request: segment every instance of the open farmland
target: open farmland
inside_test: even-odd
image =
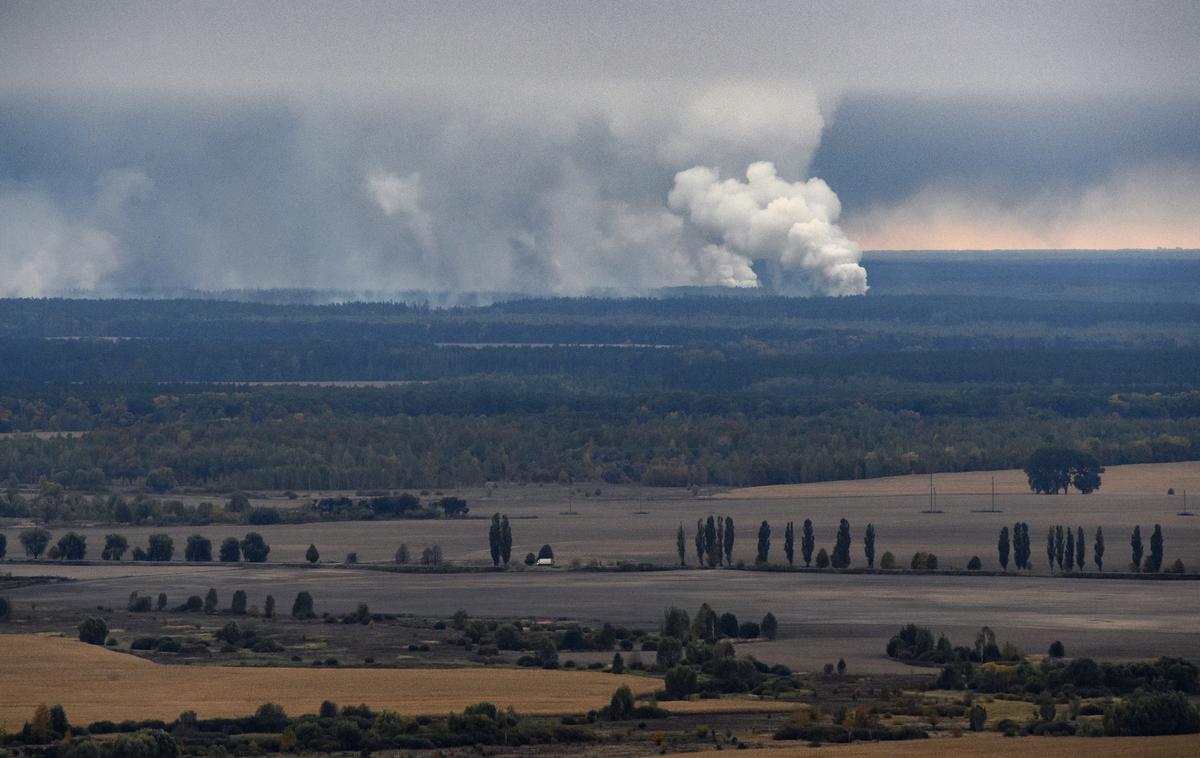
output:
[[[1115,467],[1106,471],[1101,491],[1088,495],[1045,496],[1029,493],[1021,472],[995,472],[998,484],[1020,478],[1023,490],[997,494],[997,513],[991,513],[990,473],[937,475],[939,513],[925,513],[929,505],[927,477],[908,477],[693,494],[688,490],[606,486],[578,486],[572,502],[566,485],[536,485],[446,490],[469,500],[472,518],[309,523],[256,526],[225,524],[161,527],[116,525],[75,528],[88,537],[89,557],[97,558],[108,532],[124,533],[132,545],[145,545],[150,534],[164,531],[174,538],[177,560],[189,534],[200,533],[219,544],[226,536],[242,537],[249,529],[262,533],[271,547],[270,562],[301,562],[309,543],[316,544],[324,561],[341,561],[354,550],[360,562],[390,562],[402,542],[415,557],[425,546],[439,544],[450,563],[489,564],[486,518],[498,511],[513,519],[515,561],[548,542],[560,563],[633,561],[675,565],[675,531],[682,523],[689,541],[689,564],[695,561],[691,546],[696,519],[713,513],[733,516],[738,530],[733,559],[753,563],[757,525],[766,519],[773,528],[771,561],[783,562],[783,528],[787,521],[813,520],[818,548],[831,549],[839,518],[848,518],[853,531],[852,558],[856,566],[863,565],[861,534],[868,521],[877,527],[877,555],[890,550],[903,566],[918,549],[936,553],[943,568],[963,568],[972,555],[980,556],[984,569],[996,569],[996,540],[1000,528],[1021,520],[1030,524],[1034,572],[1045,572],[1044,536],[1047,525],[1082,526],[1087,537],[1087,562],[1090,569],[1095,526],[1103,526],[1107,540],[1106,570],[1122,570],[1129,561],[1128,535],[1140,523],[1145,540],[1156,522],[1164,527],[1166,566],[1179,557],[1190,570],[1200,568],[1200,517],[1180,516],[1183,486],[1200,472],[1200,462]],[[10,558],[19,555],[17,523],[7,527]],[[1200,510],[1199,484],[1189,499],[1191,510]],[[1180,494],[1167,496],[1168,486]]]
[[[651,678],[597,673],[519,669],[329,669],[166,666],[65,638],[28,635],[8,635],[0,638],[0,663],[4,684],[0,689],[0,725],[12,730],[28,719],[39,703],[61,703],[75,722],[84,723],[102,719],[175,719],[184,710],[194,710],[200,718],[244,716],[265,702],[279,703],[290,713],[315,713],[322,700],[350,703],[364,702],[376,709],[393,709],[406,715],[443,714],[485,700],[529,714],[579,713],[604,705],[616,687],[626,684],[639,693],[653,691],[660,682]],[[61,686],[61,671],[72,670],[72,685],[68,689]]]
[[[930,477],[923,474],[877,478],[738,488],[719,493],[716,497],[734,499],[889,496],[910,495],[929,497]],[[1119,465],[1106,468],[1101,491],[1107,495],[1129,495],[1140,496],[1163,495],[1171,488],[1180,495],[1187,490],[1200,497],[1200,461]],[[977,495],[990,492],[993,481],[997,495],[1027,495],[1030,491],[1026,475],[1020,468],[1003,470],[942,473],[934,477],[935,489],[943,495]]]
[[[124,606],[130,592],[166,592],[174,604],[214,586],[223,598],[243,588],[255,605],[271,592],[285,609],[299,590],[312,592],[318,611],[350,612],[358,602],[368,603],[372,610],[445,618],[461,607],[476,616],[499,618],[516,612],[532,618],[564,618],[656,628],[664,609],[675,604],[693,611],[703,602],[746,619],[758,619],[769,610],[779,618],[781,642],[748,644],[764,646],[763,657],[807,671],[843,656],[855,671],[894,673],[904,668],[883,655],[886,642],[904,622],[920,622],[966,643],[983,624],[1030,652],[1041,652],[1057,638],[1068,643],[1071,653],[1109,659],[1169,654],[1193,657],[1200,648],[1200,606],[1193,582],[1064,579],[1039,577],[848,575],[797,574],[715,570],[636,573],[533,571],[468,574],[402,574],[337,568],[225,567],[218,565],[156,567],[126,563],[118,565],[56,567],[54,573],[78,579],[74,582],[18,588],[5,593],[13,603],[15,620],[27,614],[31,602],[41,610]],[[25,564],[8,567],[15,577],[45,573],[44,567]]]

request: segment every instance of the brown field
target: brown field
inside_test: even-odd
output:
[[[926,475],[912,475],[860,480],[852,480],[739,488],[720,493],[716,497],[734,499],[883,496],[910,495],[928,497],[930,478]],[[1200,461],[1120,465],[1106,468],[1100,492],[1109,495],[1165,495],[1168,487],[1181,494],[1185,489],[1200,497]],[[993,477],[997,495],[1028,495],[1029,489],[1025,473],[1017,468],[1009,470],[936,474],[933,478],[935,490],[944,495],[989,494]]]
[[[780,640],[739,645],[740,651],[809,672],[845,656],[852,673],[896,673],[912,670],[884,657],[886,641],[906,622],[923,623],[965,645],[983,624],[991,627],[1002,641],[1011,641],[1030,652],[1043,652],[1055,639],[1066,643],[1068,654],[1106,659],[1144,658],[1164,654],[1200,659],[1200,605],[1195,581],[1082,580],[1039,577],[840,575],[697,570],[641,573],[597,573],[556,570],[466,574],[399,574],[331,568],[311,569],[277,567],[239,568],[219,564],[159,567],[126,563],[118,565],[80,566],[8,565],[14,575],[55,573],[76,578],[75,582],[21,587],[3,591],[13,604],[11,628],[20,629],[35,603],[40,614],[56,608],[82,614],[99,605],[123,609],[130,592],[167,593],[172,605],[215,586],[224,604],[235,589],[245,589],[252,605],[260,605],[269,592],[285,610],[300,589],[312,592],[318,612],[346,613],[363,601],[374,611],[446,619],[459,607],[478,617],[574,618],[587,623],[609,622],[654,630],[665,608],[675,604],[693,612],[703,602],[744,619],[759,620],[768,609],[780,620]]]
[[[994,733],[966,734],[960,738],[948,737],[902,742],[857,743],[845,745],[831,745],[815,748],[793,743],[785,746],[738,751],[736,755],[748,758],[805,758],[812,756],[831,758],[921,758],[925,756],[961,756],[965,758],[1010,758],[1015,755],[1035,755],[1047,758],[1057,758],[1069,756],[1087,756],[1091,758],[1173,758],[1200,754],[1200,735],[1187,735],[1141,738],[1004,737]],[[717,750],[690,754],[698,758],[717,758],[726,754]]]
[[[530,715],[580,713],[606,704],[615,689],[623,683],[642,694],[661,686],[659,680],[644,677],[533,669],[329,669],[166,666],[65,638],[30,635],[0,635],[0,725],[11,731],[27,721],[38,703],[61,703],[72,721],[85,724],[96,720],[153,719],[173,720],[184,710],[195,710],[200,718],[249,715],[263,702],[277,702],[291,714],[314,713],[325,698],[345,705],[362,703],[411,715],[447,713],[486,700]],[[723,707],[738,708],[737,701],[728,701]],[[710,701],[694,705],[718,705]]]
[[[919,550],[936,552],[943,567],[963,567],[976,554],[986,568],[996,569],[996,539],[1000,528],[1021,520],[1030,524],[1035,571],[1046,571],[1043,538],[1048,524],[1083,526],[1087,539],[1087,563],[1092,568],[1092,542],[1096,526],[1103,526],[1107,540],[1106,568],[1117,571],[1129,563],[1129,532],[1140,523],[1146,541],[1155,522],[1164,528],[1166,564],[1180,557],[1189,569],[1200,569],[1200,516],[1180,517],[1183,495],[1166,496],[1168,486],[1181,493],[1189,477],[1200,477],[1200,462],[1111,467],[1101,490],[1091,495],[1039,496],[1025,491],[1000,493],[997,498],[998,513],[990,513],[989,473],[936,476],[939,513],[922,513],[928,508],[927,479],[908,477],[693,494],[686,490],[589,485],[576,488],[601,496],[576,494],[569,516],[567,486],[500,485],[489,496],[482,487],[453,491],[469,500],[473,518],[461,520],[408,520],[291,524],[257,527],[222,524],[196,527],[102,526],[77,529],[88,537],[89,556],[97,557],[107,532],[125,533],[132,545],[145,545],[150,532],[165,532],[173,536],[179,554],[190,534],[201,533],[217,544],[227,536],[241,537],[251,528],[262,533],[272,547],[270,561],[301,561],[310,542],[316,545],[324,561],[340,561],[353,550],[361,562],[389,562],[402,542],[416,555],[426,546],[439,544],[450,562],[478,565],[488,564],[487,517],[498,511],[513,518],[514,559],[549,542],[560,562],[637,561],[675,564],[675,531],[682,522],[688,537],[688,562],[694,564],[691,541],[696,519],[713,513],[733,516],[738,530],[733,559],[753,563],[757,525],[766,519],[773,527],[771,560],[783,563],[782,534],[786,521],[813,520],[819,547],[831,548],[839,518],[849,519],[853,534],[852,556],[856,566],[862,564],[862,532],[869,521],[876,526],[878,555],[890,550],[903,563]],[[0,526],[8,536],[10,557],[19,556],[18,525]],[[293,508],[301,501],[256,498],[256,503]],[[1192,510],[1200,512],[1200,483],[1189,489]]]

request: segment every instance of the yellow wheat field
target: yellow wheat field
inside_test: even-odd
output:
[[[738,758],[923,758],[927,756],[950,756],[965,758],[1010,758],[1021,755],[1043,758],[1065,758],[1079,756],[1090,758],[1171,758],[1200,755],[1200,735],[1128,738],[1029,737],[1007,738],[994,733],[968,734],[960,738],[947,737],[901,742],[856,743],[812,748],[799,744],[736,752]],[[718,758],[728,753],[712,751],[690,754],[695,758]]]
[[[649,692],[662,685],[656,679],[591,672],[549,671],[534,669],[344,669],[254,668],[163,665],[66,638],[28,635],[0,635],[0,723],[12,731],[29,719],[38,703],[62,703],[71,721],[84,724],[103,719],[175,719],[184,710],[194,710],[201,718],[249,715],[263,702],[278,702],[290,714],[315,713],[323,699],[343,704],[365,703],[377,709],[391,709],[409,715],[446,713],[485,700],[529,714],[582,713],[606,704],[616,688],[625,683],[636,693]]]

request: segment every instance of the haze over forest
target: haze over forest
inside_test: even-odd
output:
[[[47,296],[66,292],[310,288],[384,292],[420,290],[546,294],[627,293],[679,286],[760,287],[801,295],[860,295],[871,286],[861,249],[1200,248],[1200,87],[1193,51],[1200,15],[1195,3],[916,3],[890,11],[871,3],[712,3],[699,15],[681,3],[538,3],[354,4],[329,17],[318,3],[230,3],[215,14],[203,6],[4,3],[0,9],[0,296]]]

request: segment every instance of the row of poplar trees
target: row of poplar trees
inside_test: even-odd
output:
[[[698,519],[694,539],[695,552],[698,565],[712,567],[733,565],[732,554],[735,538],[735,527],[732,517],[711,515],[706,519]],[[848,520],[841,518],[835,540],[835,546],[827,564],[837,568],[847,568],[850,564],[851,529]],[[800,547],[805,567],[812,567],[816,539],[812,520],[806,519],[802,525]],[[771,544],[771,526],[763,519],[757,533],[756,564],[768,564]],[[795,522],[788,521],[784,531],[784,550],[789,567],[795,564]],[[864,536],[864,552],[869,569],[875,567],[875,527],[868,523]],[[676,545],[681,567],[687,565],[687,541],[684,528],[681,522],[676,533]],[[818,555],[818,566],[824,568],[822,557]]]
[[[1074,530],[1059,525],[1048,527],[1045,548],[1049,567],[1052,572],[1057,568],[1060,572],[1078,570],[1083,571],[1086,565],[1086,536],[1081,526]],[[1161,571],[1163,563],[1163,535],[1161,526],[1156,524],[1150,539],[1150,553],[1144,557],[1144,547],[1140,526],[1135,526],[1130,537],[1131,555],[1131,570],[1155,573]],[[1028,525],[1019,521],[1014,527],[1011,540],[1014,562],[1017,569],[1031,569]],[[1095,531],[1092,553],[1092,559],[1098,571],[1103,571],[1105,550],[1104,528],[1098,526]],[[1000,530],[998,546],[999,561],[1002,569],[1007,570],[1010,554],[1010,534],[1007,526]]]

